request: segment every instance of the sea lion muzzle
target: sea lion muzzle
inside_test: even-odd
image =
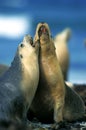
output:
[[[39,28],[39,29],[38,33],[39,37],[43,34],[45,34],[49,35],[47,28],[43,25]]]

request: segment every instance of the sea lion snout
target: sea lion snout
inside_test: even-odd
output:
[[[44,24],[41,24],[43,25],[39,28],[38,32],[39,38],[42,34],[46,34],[49,35],[48,30]]]
[[[23,42],[27,43],[31,43],[29,44],[33,45],[33,38],[29,35],[25,35],[23,41]]]

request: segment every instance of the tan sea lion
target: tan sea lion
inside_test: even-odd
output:
[[[40,75],[38,87],[36,93],[36,94],[31,105],[30,109],[35,117],[39,119],[41,121],[45,123],[50,123],[54,121],[58,123],[64,120],[73,121],[82,117],[84,113],[84,106],[83,102],[79,96],[70,88],[66,86],[64,82],[62,73],[55,51],[55,49],[53,41],[51,37],[50,31],[49,27],[47,23],[39,23],[36,30],[35,41],[35,42],[39,42],[40,46],[39,55],[39,63]]]
[[[4,75],[0,78],[0,122],[2,121],[17,120],[22,121],[26,120],[27,112],[27,111],[29,108],[35,93],[35,91],[36,91],[39,79],[39,69],[38,58],[39,46],[37,43],[33,48],[33,42],[32,38],[28,35],[26,37],[25,35],[23,42],[18,46],[16,54],[12,63],[8,70],[9,71],[6,71]]]
[[[56,54],[60,65],[64,76],[64,79],[67,80],[68,78],[69,63],[70,61],[69,53],[68,46],[67,44],[70,38],[71,32],[72,31],[68,28],[67,28],[60,33],[55,36],[54,41],[56,50]]]

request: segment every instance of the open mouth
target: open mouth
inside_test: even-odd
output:
[[[39,29],[38,33],[39,37],[43,34],[45,34],[49,36],[49,34],[47,29],[43,24]]]

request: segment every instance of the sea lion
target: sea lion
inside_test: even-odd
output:
[[[10,67],[4,64],[0,64],[0,76],[2,76],[8,69]]]
[[[54,41],[56,50],[56,54],[60,65],[63,73],[64,78],[67,82],[68,76],[69,64],[70,60],[68,46],[67,44],[70,38],[71,34],[71,30],[68,28],[64,30],[60,33],[55,36]]]
[[[15,120],[22,121],[26,120],[27,112],[27,111],[29,108],[33,98],[36,90],[37,88],[39,77],[39,69],[38,58],[39,46],[37,43],[33,48],[33,41],[31,37],[32,36],[26,35],[24,38],[23,42],[20,44],[19,45],[13,61],[11,65],[7,71],[5,73],[0,79],[0,122],[3,121]]]
[[[55,49],[53,41],[51,37],[50,31],[49,27],[47,23],[39,23],[36,30],[35,41],[35,42],[39,42],[40,46],[39,53],[39,65],[40,75],[38,87],[34,98],[30,107],[30,111],[32,112],[33,116],[39,119],[39,121],[46,123],[50,123],[54,121],[57,123],[59,123],[64,120],[73,121],[79,118],[81,118],[84,113],[84,106],[83,102],[79,96],[70,88],[66,86],[64,82],[62,73],[55,51]]]
[[[85,112],[86,110],[86,84],[77,84],[69,82],[66,82],[67,85],[75,91],[77,91],[75,92],[79,94],[77,95],[81,95],[80,96],[84,102],[85,106]]]

